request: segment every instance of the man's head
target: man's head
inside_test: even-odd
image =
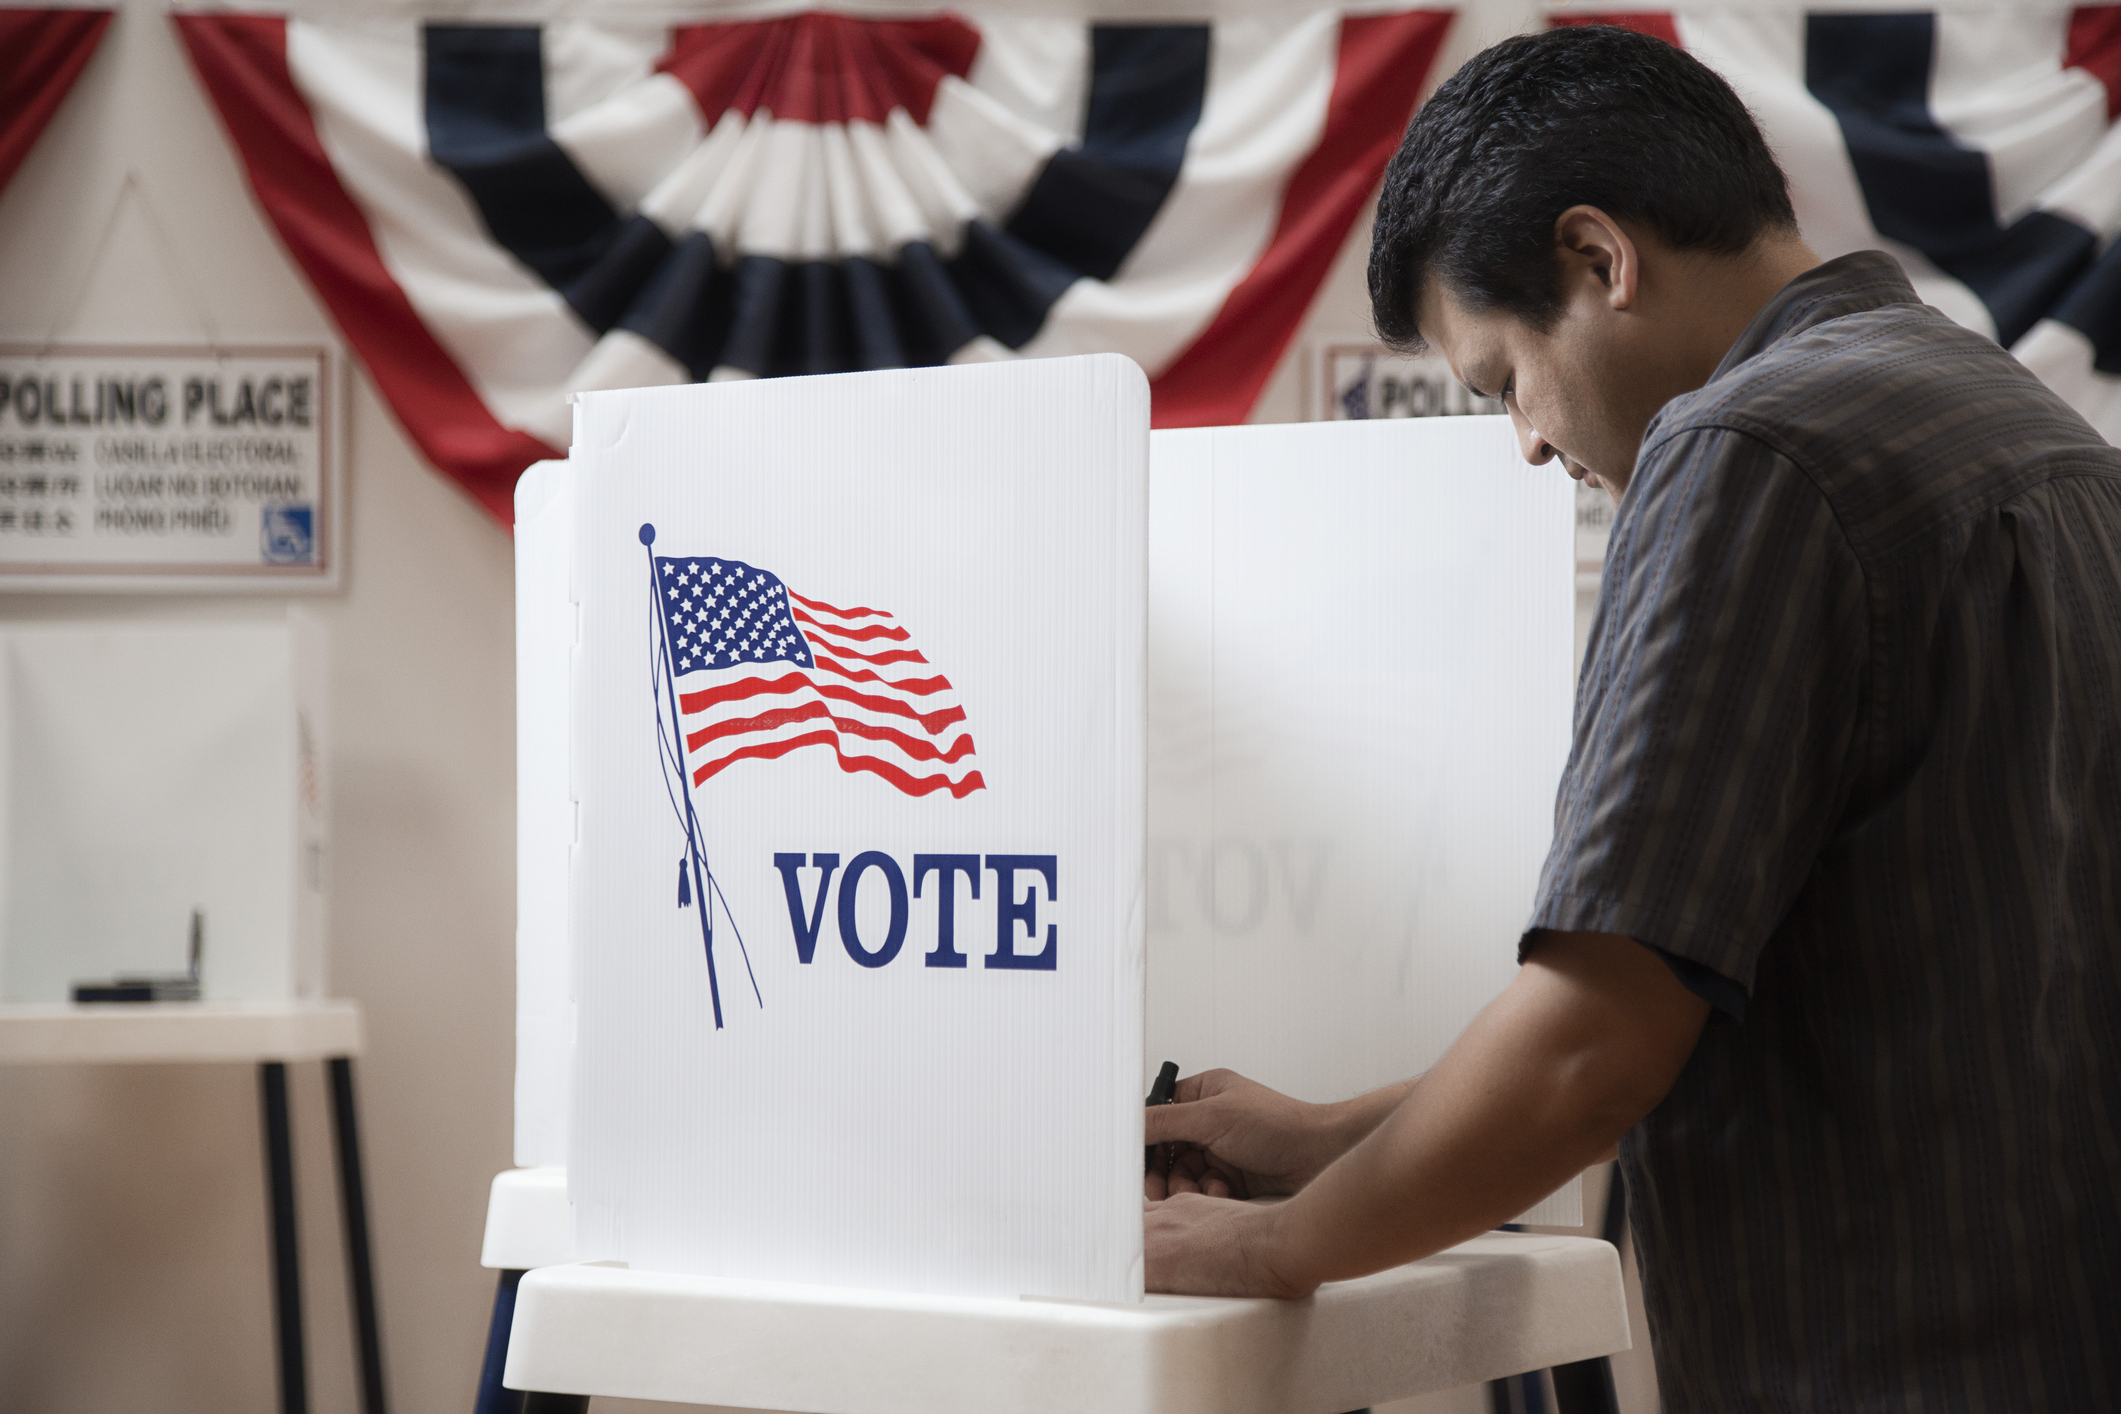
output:
[[[1701,384],[1759,307],[1792,276],[1817,262],[1798,237],[1785,180],[1753,119],[1723,79],[1662,40],[1611,27],[1570,27],[1509,39],[1474,57],[1419,110],[1386,174],[1372,246],[1369,284],[1376,327],[1388,343],[1408,350],[1435,348],[1474,391],[1505,398],[1533,462],[1559,453],[1572,475],[1594,477],[1617,496],[1625,484],[1648,419],[1670,398]]]

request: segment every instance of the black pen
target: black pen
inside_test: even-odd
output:
[[[1162,1065],[1146,1099],[1145,1106],[1152,1107],[1171,1103],[1174,1098],[1175,1088],[1178,1077],[1178,1068],[1175,1062],[1166,1061]],[[1157,1145],[1145,1145],[1145,1172],[1153,1170]]]

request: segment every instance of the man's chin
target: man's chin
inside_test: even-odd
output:
[[[1586,486],[1603,491],[1617,504],[1622,496],[1620,488],[1607,479],[1594,472],[1573,463],[1566,463],[1566,468],[1571,476]]]

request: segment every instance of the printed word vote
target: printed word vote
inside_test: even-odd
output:
[[[994,951],[983,956],[986,969],[1055,971],[1058,927],[1049,921],[1041,940],[1036,913],[1039,882],[1049,905],[1057,898],[1057,856],[986,854],[927,854],[913,855],[910,896],[907,875],[895,858],[878,850],[856,854],[842,872],[838,853],[796,853],[776,853],[772,859],[781,876],[799,963],[812,964],[836,872],[839,876],[836,918],[840,940],[847,954],[862,967],[881,968],[899,956],[908,931],[912,899],[920,898],[932,878],[938,916],[933,949],[925,954],[926,967],[966,968],[969,961],[956,942],[957,878],[967,880],[973,900],[979,900],[984,874],[993,873],[996,926]],[[857,917],[858,894],[866,877],[874,874],[888,896],[888,921],[880,940],[862,938]],[[815,895],[806,903],[802,872],[806,867],[818,872]]]

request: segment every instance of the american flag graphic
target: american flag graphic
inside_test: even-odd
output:
[[[842,608],[796,593],[769,571],[732,558],[652,556],[659,598],[657,630],[666,646],[691,783],[698,786],[740,760],[777,758],[808,746],[832,749],[843,771],[872,773],[910,796],[945,790],[958,799],[986,785],[971,763],[976,749],[951,683],[920,652],[909,631],[888,612],[870,607]]]

